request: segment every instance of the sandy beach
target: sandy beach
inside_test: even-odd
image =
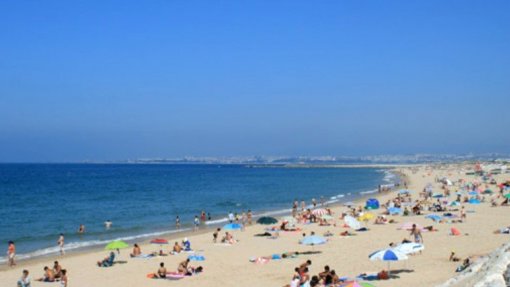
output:
[[[242,231],[232,231],[239,242],[229,245],[212,242],[212,230],[195,234],[186,234],[194,249],[207,259],[201,262],[191,261],[191,266],[204,266],[204,273],[178,280],[149,280],[146,275],[157,270],[160,262],[164,262],[169,271],[175,271],[180,261],[187,259],[188,253],[143,259],[129,258],[131,248],[123,249],[116,260],[125,261],[108,268],[99,268],[95,263],[107,255],[108,251],[96,251],[60,256],[53,256],[35,260],[23,261],[13,268],[3,267],[0,272],[0,286],[14,286],[24,268],[29,270],[33,286],[58,286],[58,283],[45,283],[33,281],[43,275],[43,266],[52,266],[54,260],[58,260],[64,268],[68,270],[69,285],[78,287],[103,286],[123,287],[128,286],[283,286],[290,283],[294,268],[307,260],[311,260],[310,274],[315,275],[322,271],[325,265],[329,265],[341,277],[353,278],[362,273],[375,273],[387,268],[386,262],[368,260],[368,255],[377,250],[387,248],[390,242],[398,243],[405,238],[411,239],[409,231],[397,229],[402,223],[411,222],[426,226],[432,225],[439,231],[423,233],[425,249],[421,254],[410,255],[407,261],[392,262],[391,266],[395,279],[371,281],[374,286],[436,286],[457,275],[455,271],[460,262],[451,262],[447,259],[453,250],[459,258],[470,257],[474,260],[491,252],[508,241],[508,234],[494,234],[493,231],[509,225],[508,216],[510,209],[505,206],[491,207],[490,199],[497,196],[498,186],[487,184],[496,194],[486,196],[486,202],[479,204],[463,204],[467,212],[467,221],[460,223],[436,223],[424,216],[432,212],[425,211],[423,215],[397,216],[388,216],[399,223],[377,225],[371,220],[364,224],[370,231],[356,232],[345,227],[339,217],[348,208],[341,206],[332,207],[335,226],[319,226],[315,224],[297,224],[302,232],[281,232],[278,239],[253,236],[258,233],[263,233],[267,226],[255,224]],[[394,170],[404,174],[414,201],[427,184],[431,183],[435,192],[441,191],[441,183],[436,182],[435,178],[446,177],[455,183],[450,187],[451,195],[450,200],[454,200],[459,178],[469,182],[480,180],[480,176],[466,175],[464,168],[473,166],[446,165],[431,167],[426,166],[400,167]],[[255,264],[248,260],[253,257],[268,256],[285,252],[320,250],[321,254],[303,255],[291,259],[271,260],[265,264]],[[313,231],[319,236],[328,231],[333,233],[326,244],[315,246],[304,246],[298,243],[304,233],[309,234]],[[396,190],[388,193],[374,195],[382,204],[397,195]],[[141,245],[142,253],[157,251],[160,247],[146,242]],[[493,175],[498,183],[510,179],[508,174]],[[449,234],[451,227],[459,229],[463,235],[453,236]],[[356,236],[340,236],[346,229],[354,232]],[[168,238],[171,243],[182,240],[182,234],[177,238]],[[383,209],[372,211],[378,215]],[[164,248],[169,250],[173,243]]]

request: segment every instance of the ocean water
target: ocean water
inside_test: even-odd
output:
[[[58,252],[56,245],[59,233],[65,234],[67,250],[106,244],[113,239],[142,240],[175,231],[175,216],[180,215],[182,230],[191,227],[194,216],[204,210],[212,215],[212,221],[208,224],[220,224],[224,222],[229,211],[240,213],[251,209],[255,215],[270,214],[276,215],[288,212],[293,200],[305,200],[308,205],[313,197],[319,201],[322,195],[328,202],[347,201],[366,193],[375,192],[379,184],[389,184],[397,178],[387,171],[373,168],[288,168],[280,167],[256,168],[240,165],[173,165],[97,164],[0,164],[0,242],[4,243],[6,249],[8,240],[15,241],[19,258],[29,258]],[[80,236],[77,232],[80,223],[85,225],[86,233]],[[108,219],[113,222],[112,228],[106,231],[103,222]],[[6,258],[2,255],[0,262],[4,262]]]

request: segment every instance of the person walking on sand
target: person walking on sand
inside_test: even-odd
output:
[[[64,236],[61,232],[58,240],[57,243],[59,247],[60,251],[60,254],[63,255],[65,254],[64,247]]]
[[[11,267],[16,265],[15,261],[14,257],[15,259],[16,250],[15,245],[13,241],[9,241],[8,244],[7,256],[8,258],[8,266],[10,266]]]
[[[200,221],[198,216],[195,216],[194,221],[194,231],[197,231],[199,227]]]
[[[175,221],[175,223],[176,229],[180,229],[180,219],[178,215],[177,214]]]
[[[414,242],[417,243],[423,243],[423,238],[421,232],[419,228],[417,228],[416,224],[413,224],[412,227],[410,235],[414,237]]]
[[[462,206],[460,212],[460,219],[464,222],[465,222],[467,218],[465,210],[465,208],[466,207]]]
[[[253,211],[249,210],[248,209],[247,216],[248,225],[252,225],[252,218],[253,214],[252,216],[252,212]]]

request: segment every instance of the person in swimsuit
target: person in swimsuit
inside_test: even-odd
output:
[[[55,261],[54,264],[53,269],[53,273],[55,278],[60,278],[62,275],[62,267],[60,266],[58,261]]]
[[[180,227],[180,220],[179,216],[176,216],[175,225],[176,225],[176,229],[179,229]]]
[[[60,254],[63,255],[65,254],[64,249],[64,235],[61,233],[57,242],[58,245],[60,250]]]
[[[62,276],[60,282],[60,287],[67,287],[68,285],[68,280],[67,273],[66,269],[62,269]]]
[[[221,229],[222,228],[217,228],[215,232],[213,234],[213,243],[216,243],[217,241],[218,236]]]
[[[8,244],[8,249],[7,253],[8,259],[8,265],[11,267],[15,265],[16,265],[15,260],[14,261],[16,250],[15,245],[13,241],[9,241]]]
[[[189,258],[184,261],[181,262],[178,267],[177,271],[182,274],[188,275],[190,273],[188,269],[188,265],[190,261],[190,259]]]
[[[51,269],[46,266],[44,268],[44,276],[36,281],[49,282],[53,282],[55,281],[55,277],[53,272],[52,269]]]
[[[112,224],[111,219],[110,221],[109,219],[104,222],[105,227],[107,230],[111,228]]]
[[[132,257],[136,257],[141,255],[141,250],[138,244],[136,243],[135,243],[133,248],[133,252],[129,255]]]
[[[79,228],[78,233],[81,234],[85,233],[85,226],[82,224],[80,224]]]
[[[22,275],[22,277],[18,280],[17,285],[17,287],[30,287],[31,285],[30,279],[29,276],[29,271],[27,270],[23,270]]]
[[[423,243],[423,238],[420,229],[417,228],[415,223],[414,225],[413,223],[410,235],[413,236],[414,236],[414,242],[417,243]]]
[[[164,263],[162,262],[161,261],[160,266],[156,273],[158,279],[159,278],[166,278],[167,270],[164,266]]]
[[[173,252],[176,253],[180,253],[182,250],[181,244],[180,246],[178,242],[175,242],[173,249]]]

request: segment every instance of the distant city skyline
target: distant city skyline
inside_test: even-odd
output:
[[[507,111],[510,106],[510,1],[397,1],[385,2],[333,1],[318,2],[301,1],[185,2],[89,1],[85,2],[47,1],[40,2],[4,1],[0,3],[2,33],[0,51],[0,162],[53,162],[110,161],[145,158],[224,157],[263,155],[305,156],[320,155],[435,154],[510,153],[510,118]]]

